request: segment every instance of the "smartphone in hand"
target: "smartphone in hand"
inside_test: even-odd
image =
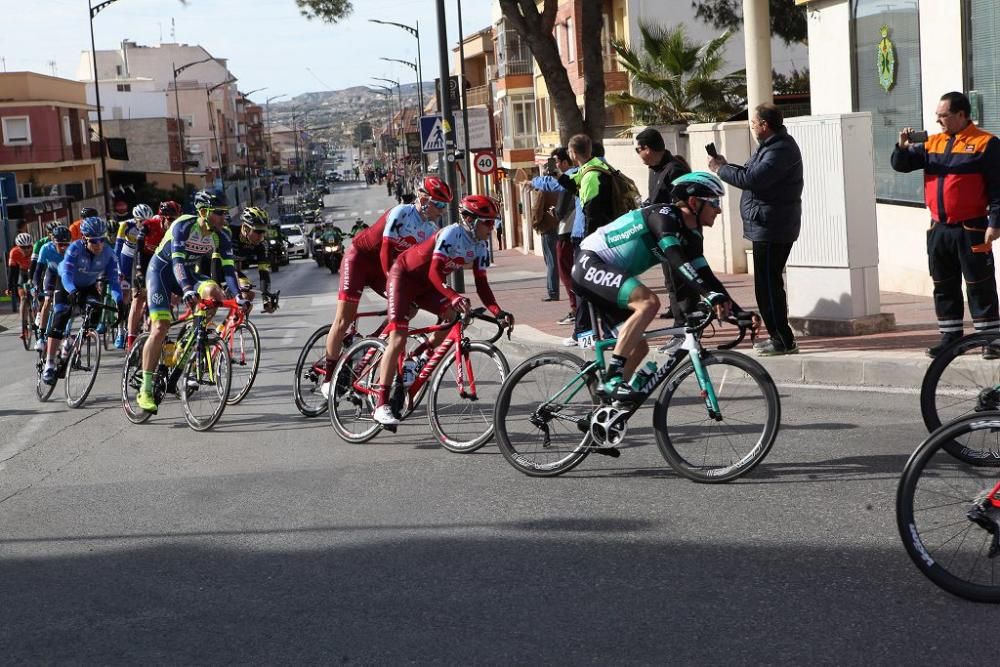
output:
[[[929,137],[928,131],[915,131],[908,133],[907,138],[910,143],[926,143]]]
[[[709,156],[716,159],[719,155],[716,148],[714,142],[713,142],[706,145],[705,148],[706,152]]]
[[[557,167],[556,166],[556,159],[553,157],[549,157],[546,162],[546,166],[545,168],[547,174],[551,174],[555,172]]]

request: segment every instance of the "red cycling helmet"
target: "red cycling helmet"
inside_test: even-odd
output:
[[[160,203],[158,211],[159,215],[175,218],[180,216],[181,213],[181,209],[178,203],[174,201],[165,201]]]
[[[491,197],[483,195],[468,195],[463,198],[460,203],[460,213],[464,216],[473,217],[479,219],[496,219],[500,217],[500,208],[498,202]]]
[[[423,179],[421,187],[419,189],[421,193],[425,194],[435,201],[447,203],[451,201],[453,197],[452,189],[439,177],[432,176],[428,176]]]

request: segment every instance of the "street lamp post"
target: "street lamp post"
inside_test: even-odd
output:
[[[373,86],[382,89],[387,98],[387,120],[386,131],[395,142],[394,133],[395,135],[394,124],[392,119],[394,114],[392,103],[392,88],[390,87],[379,84],[370,84]],[[387,154],[388,154],[388,151],[383,151]]]
[[[211,99],[211,94],[214,90],[235,82],[237,78],[231,78],[218,84],[206,88],[206,101],[210,124],[216,151],[216,156],[218,160],[218,176],[223,194],[225,193],[225,184],[224,180],[225,174],[225,165],[223,160],[221,146],[218,137],[215,114]]]
[[[445,144],[444,151],[446,179],[453,192],[457,192],[457,178],[455,164],[455,132],[450,97],[448,93],[449,55],[444,0],[436,0],[436,9],[438,33],[439,68],[441,75],[438,104],[441,114],[443,128],[445,132]],[[462,271],[457,271],[451,274],[452,288],[459,292],[464,292],[464,276]],[[459,222],[457,203],[453,203],[449,208],[450,220],[453,224]]]
[[[270,97],[265,101],[266,110],[267,140],[267,168],[270,176],[272,175],[273,167],[272,163],[273,141],[271,129],[271,120],[269,106],[271,101],[286,96],[286,94],[281,94]]]
[[[400,116],[399,122],[397,142],[397,157],[405,157],[405,151],[401,150],[405,143],[404,131],[403,126],[405,114],[401,96],[400,82],[380,77],[373,77],[374,79],[387,82],[396,86],[398,106],[398,112]],[[395,135],[395,127],[393,131]]]
[[[245,176],[247,184],[249,205],[254,205],[254,192],[251,175],[252,171],[250,157],[250,151],[249,142],[250,138],[249,121],[247,121],[246,126],[245,149]],[[262,91],[267,89],[267,87],[263,87],[241,94],[244,101],[244,117],[248,116],[246,109],[247,103],[251,94]],[[237,135],[239,131],[239,123],[237,118]]]
[[[423,113],[424,105],[424,100],[422,86],[422,64],[420,42],[419,21],[414,22],[416,27],[412,27],[405,24],[394,22],[375,19],[369,19],[369,22],[385,25],[389,25],[403,29],[413,35],[417,41],[417,64],[418,86],[418,94],[421,114]]]
[[[96,100],[101,169],[103,186],[102,192],[106,217],[110,215],[109,187],[105,151],[105,140],[103,128],[103,122],[98,73],[98,68],[96,60],[96,47],[94,34],[93,19],[104,9],[118,0],[106,0],[94,6],[92,0],[88,0],[90,33],[92,46],[92,59],[94,74],[95,96]]]
[[[462,0],[457,0],[457,21],[459,36],[461,91],[462,114],[463,120],[463,134],[465,149],[464,153],[466,193],[471,190],[470,186],[473,176],[471,165],[471,152],[469,132],[469,121],[466,88],[466,69],[462,15]]]
[[[178,135],[182,172],[182,207],[187,198],[186,161],[186,145],[184,135],[184,123],[181,118],[179,107],[179,92],[177,82],[177,75],[192,66],[214,60],[215,59],[210,57],[197,61],[193,62],[177,67],[172,63],[175,100],[175,107],[178,123]]]

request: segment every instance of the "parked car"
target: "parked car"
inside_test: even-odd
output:
[[[301,226],[297,224],[282,224],[280,230],[283,236],[287,239],[288,243],[287,251],[289,259],[300,258],[309,258],[309,251],[304,232]]]

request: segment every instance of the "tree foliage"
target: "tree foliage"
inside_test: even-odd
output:
[[[303,16],[311,20],[316,19],[329,23],[335,23],[348,17],[353,12],[353,6],[351,0],[294,0]]]
[[[641,49],[634,49],[621,40],[612,40],[612,46],[631,79],[633,92],[608,95],[608,103],[632,107],[637,122],[648,124],[663,124],[718,121],[733,115],[741,106],[745,97],[745,72],[739,71],[724,75],[720,73],[725,63],[724,48],[733,33],[729,30],[703,44],[694,43],[688,38],[683,24],[670,28],[640,21]]]
[[[810,78],[809,69],[808,67],[801,70],[794,68],[787,74],[782,74],[772,70],[773,87],[774,93],[779,94],[804,93],[808,93],[810,89]]]
[[[771,23],[771,32],[788,44],[805,42],[807,37],[807,24],[805,7],[795,5],[794,0],[769,0]],[[692,5],[696,10],[696,16],[719,29],[738,30],[742,28],[743,20],[741,8],[743,0],[693,0]]]

